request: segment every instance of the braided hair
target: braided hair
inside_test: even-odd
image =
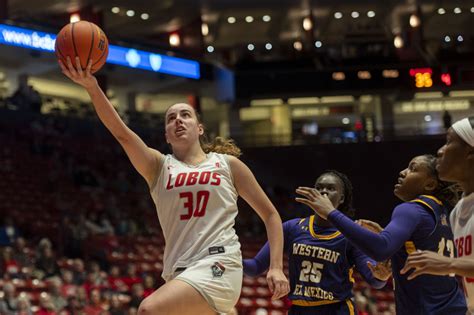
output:
[[[344,199],[343,203],[338,206],[338,210],[344,213],[349,217],[353,218],[355,214],[355,210],[352,205],[353,199],[353,187],[351,182],[348,177],[344,174],[335,170],[325,170],[318,178],[318,179],[325,175],[331,175],[337,178],[341,181],[343,187],[343,191]]]
[[[460,196],[462,192],[460,188],[457,184],[443,181],[439,179],[438,171],[436,169],[437,159],[434,155],[426,154],[421,156],[426,160],[426,164],[431,174],[438,182],[438,186],[432,194],[434,196],[440,200],[450,210],[454,207],[459,200]]]

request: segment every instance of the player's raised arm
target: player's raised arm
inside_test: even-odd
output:
[[[145,179],[150,187],[159,172],[160,163],[163,155],[158,151],[150,148],[145,144],[139,136],[126,126],[98,84],[97,80],[91,73],[92,62],[90,60],[85,70],[81,69],[79,58],[77,56],[75,61],[76,67],[74,67],[68,56],[66,65],[59,61],[63,73],[74,82],[84,87],[88,93],[94,106],[96,113],[101,121],[117,140],[123,148],[135,168]]]

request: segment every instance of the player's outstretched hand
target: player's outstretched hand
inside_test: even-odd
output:
[[[97,80],[91,73],[92,64],[92,60],[89,60],[87,67],[83,71],[80,62],[79,57],[76,57],[75,62],[76,66],[74,66],[71,60],[68,55],[67,60],[67,64],[65,64],[60,60],[57,60],[61,68],[63,74],[65,75],[74,82],[82,86],[86,89],[92,87],[97,84]]]
[[[290,289],[289,287],[289,283],[286,277],[281,269],[270,269],[267,274],[267,280],[269,288],[272,294],[272,300],[280,299],[282,297],[288,294]]]
[[[359,219],[359,220],[354,221],[361,226],[375,233],[379,233],[384,230],[383,229],[378,223],[368,220],[363,219]]]
[[[390,259],[385,261],[376,263],[376,265],[374,265],[370,262],[371,261],[367,262],[367,266],[371,271],[373,276],[377,279],[383,281],[387,281],[390,277],[392,274],[391,263]]]
[[[414,271],[409,275],[407,279],[409,280],[413,279],[418,276],[423,274],[440,275],[446,275],[450,273],[451,259],[432,251],[417,251],[410,254],[407,259],[405,266],[401,269],[400,273],[405,274],[409,272],[409,270],[414,269]]]
[[[321,218],[326,219],[331,212],[335,210],[334,206],[326,194],[322,194],[314,188],[306,187],[298,187],[295,192],[304,197],[304,198],[299,197],[295,198],[296,201],[304,204],[308,206],[318,214]]]

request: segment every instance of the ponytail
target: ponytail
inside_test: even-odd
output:
[[[230,139],[226,139],[222,137],[217,137],[210,143],[204,135],[200,139],[201,147],[205,153],[213,152],[230,155],[238,157],[242,154],[241,149],[235,144],[234,140]]]

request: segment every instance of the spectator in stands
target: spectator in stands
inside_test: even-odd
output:
[[[89,229],[87,228],[85,215],[83,213],[79,213],[73,223],[71,221],[71,231],[72,233],[71,237],[71,241],[74,246],[74,251],[75,257],[81,257],[83,253],[82,245],[83,241],[87,239],[90,234]]]
[[[49,293],[51,301],[51,302],[54,306],[55,311],[59,311],[66,307],[67,303],[67,301],[63,295],[62,296],[61,287],[61,282],[60,278],[56,277],[52,278],[48,281],[48,283]]]
[[[123,306],[118,294],[112,294],[110,298],[110,307],[108,310],[110,315],[125,315],[127,314]]]
[[[142,284],[141,283],[137,283],[133,285],[131,291],[131,299],[129,303],[129,306],[138,308],[140,305],[140,304],[145,297],[144,294],[144,289]]]
[[[4,224],[0,227],[0,246],[12,246],[15,240],[19,235],[20,237],[20,233],[17,227],[16,227],[12,218],[8,216],[5,216],[3,220]]]
[[[88,294],[84,286],[79,286],[78,289],[77,294],[76,298],[77,296],[78,302],[77,300],[78,306],[79,304],[81,308],[85,308],[89,303],[89,299]]]
[[[143,281],[142,280],[137,273],[137,268],[135,264],[134,263],[130,263],[127,265],[126,272],[126,273],[124,277],[122,277],[122,281],[127,285],[130,290],[134,284],[140,283]]]
[[[86,89],[90,96],[99,118],[125,150],[132,164],[147,182],[156,206],[167,242],[163,275],[167,282],[141,303],[139,311],[141,315],[153,314],[157,310],[180,315],[201,313],[228,312],[237,302],[242,282],[242,273],[240,247],[233,225],[238,211],[237,199],[240,194],[259,214],[265,223],[271,246],[271,267],[267,275],[274,299],[288,294],[288,281],[283,273],[282,256],[283,241],[280,216],[246,165],[237,158],[241,151],[233,143],[220,138],[203,149],[200,140],[204,134],[204,128],[195,110],[188,104],[175,104],[168,109],[166,115],[166,138],[172,148],[173,154],[165,155],[147,146],[140,137],[127,127],[101,89],[96,79],[91,73],[92,60],[83,72],[78,58],[72,63],[68,57],[67,65],[59,61],[63,73],[73,81]],[[191,175],[185,185],[190,190],[182,195],[180,186],[173,186],[178,175],[180,181]],[[201,272],[207,260],[215,261],[218,256],[219,264],[215,263],[212,274]],[[178,215],[176,206],[184,208],[185,212]],[[161,198],[164,191],[168,198]],[[178,303],[184,299],[186,304]],[[199,181],[196,176],[203,176]],[[194,205],[202,204],[201,208]]]
[[[15,287],[12,283],[8,282],[6,282],[3,286],[3,291],[4,293],[3,298],[0,298],[0,314],[5,315],[15,315],[18,308],[18,300],[16,297],[16,291]]]
[[[63,297],[67,297],[72,296],[77,294],[78,286],[73,282],[74,280],[74,276],[72,271],[67,269],[62,269],[61,272],[62,285],[61,286],[61,294]]]
[[[143,278],[144,296],[145,297],[146,297],[153,293],[156,288],[156,282],[154,277],[150,274],[145,274]]]
[[[81,304],[78,297],[73,295],[74,296],[69,296],[67,299],[67,305],[63,312],[62,311],[61,315],[80,315],[85,314],[84,311],[84,305]]]
[[[102,303],[102,297],[100,289],[95,288],[90,291],[89,297],[89,303],[84,309],[85,314],[90,315],[100,315],[105,311],[105,307]]]
[[[39,92],[35,90],[32,86],[27,83],[27,77],[20,79],[18,87],[11,97],[9,97],[7,101],[18,107],[19,109],[26,110],[31,110],[40,113],[42,105],[42,100]]]
[[[19,264],[13,257],[13,251],[11,247],[5,247],[2,249],[0,249],[2,254],[2,258],[0,262],[0,271],[3,275],[7,275],[10,277],[15,278],[19,277],[20,270],[21,268]]]
[[[74,283],[78,285],[82,285],[86,280],[87,274],[85,270],[84,263],[82,259],[78,258],[74,260],[73,265]]]
[[[26,295],[22,295],[18,297],[18,307],[15,315],[33,315],[30,302],[27,296]],[[2,314],[1,312],[0,310],[0,314]]]
[[[120,271],[120,267],[116,265],[112,265],[109,272],[108,280],[108,286],[113,290],[119,292],[128,292],[128,287],[123,280]]]
[[[87,275],[85,283],[84,282],[83,286],[89,294],[92,290],[97,288],[100,289],[105,287],[105,283],[101,277],[97,277],[95,273],[93,272],[88,272]]]
[[[382,288],[392,273],[388,263],[377,263],[352,245],[331,223],[316,215],[310,217],[293,219],[283,224],[285,245],[284,249],[289,259],[289,274],[291,290],[289,296],[292,303],[289,314],[340,314],[351,313],[354,308],[352,297],[353,282],[352,277],[353,268],[360,272],[367,282],[375,288]],[[346,175],[333,170],[329,170],[320,175],[315,182],[314,189],[323,194],[329,199],[333,207],[337,208],[351,216],[355,213],[352,204],[352,184]],[[245,274],[253,277],[262,274],[269,266],[268,242],[253,259],[244,259],[244,270]],[[307,292],[320,292],[313,294],[307,294]]]
[[[38,275],[39,275],[43,278],[47,278],[59,275],[59,268],[56,257],[51,246],[45,246],[40,249],[39,254],[36,259],[35,267],[37,271],[39,271]]]
[[[28,249],[26,246],[26,242],[24,238],[22,237],[17,237],[14,245],[12,257],[20,266],[21,267],[31,267],[33,266],[33,262],[31,257],[30,257],[28,253]]]
[[[57,315],[54,304],[53,303],[49,294],[45,292],[40,293],[39,304],[39,308],[35,315]]]

